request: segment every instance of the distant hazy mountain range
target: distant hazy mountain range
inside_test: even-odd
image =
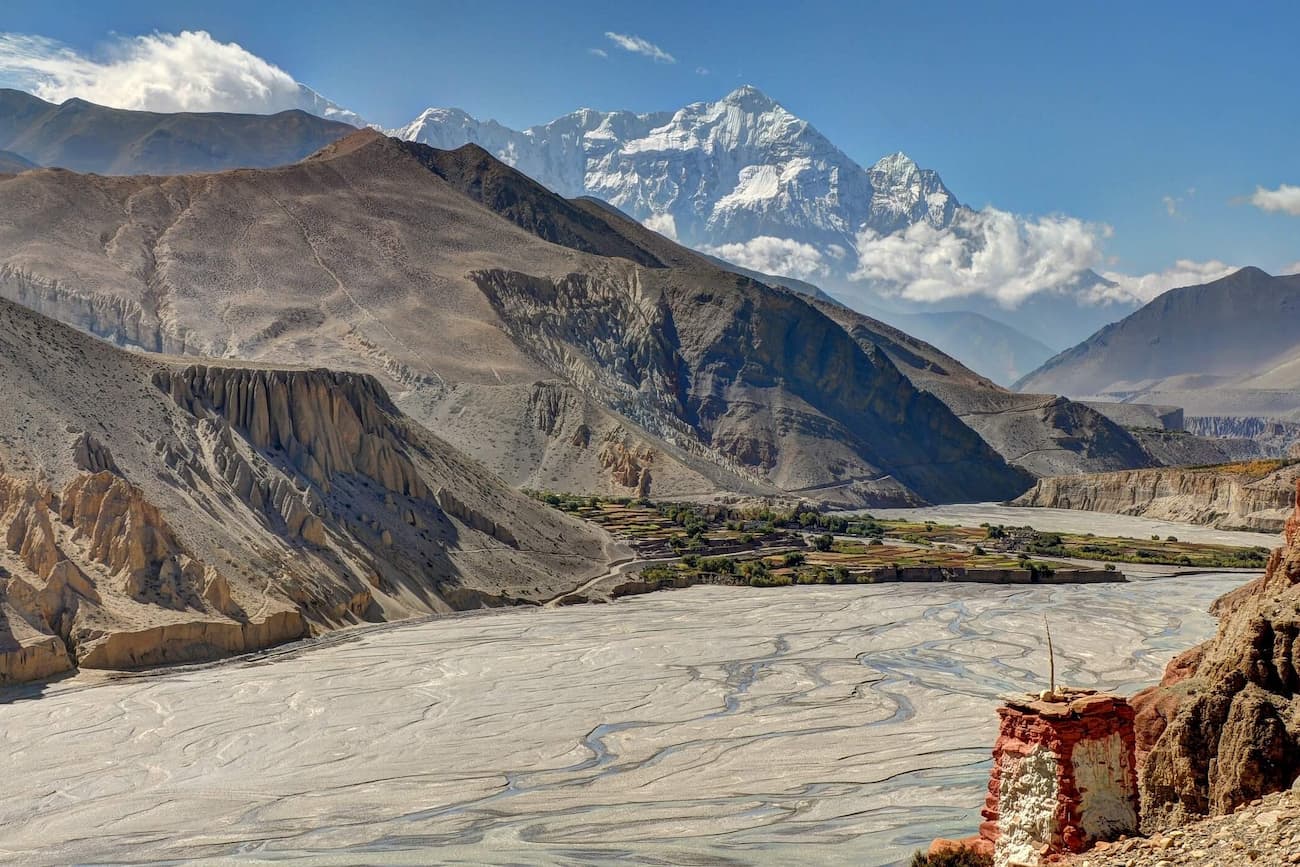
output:
[[[920,223],[944,230],[964,208],[935,171],[921,168],[901,151],[884,157],[868,168],[857,163],[814,128],[753,86],[744,86],[715,102],[692,104],[677,110],[644,114],[584,109],[521,132],[453,108],[432,108],[389,134],[446,149],[473,142],[564,196],[595,196],[681,243],[733,262],[834,291],[851,287],[854,301],[871,288],[852,281],[862,231],[886,236]],[[1011,311],[986,301],[966,299],[939,305],[916,305],[880,297],[869,312],[901,327],[944,340],[944,348],[981,373],[1008,383],[1059,351],[1135,308],[1131,305],[1081,306],[1071,296],[1048,292]],[[1106,282],[1089,271],[1079,279],[1088,284]],[[944,314],[931,322],[931,311]]]
[[[28,170],[34,168],[38,167],[37,164],[18,154],[8,151],[0,150],[0,173],[5,174],[10,174]]]
[[[249,167],[263,167],[292,163],[356,129],[351,125],[324,119],[300,109],[269,115],[218,113],[159,113],[113,109],[76,99],[56,105],[20,91],[0,88],[0,148],[34,164],[102,174],[172,174]]]
[[[997,382],[1010,383],[1034,369],[1054,354],[1054,350],[1044,343],[1004,323],[977,312],[956,310],[931,312],[897,313],[863,307],[863,312],[888,323],[928,343],[940,347],[958,359],[975,359],[969,366],[977,372]]]
[[[1026,391],[1048,391],[1072,396],[1182,406],[1188,416],[1300,417],[1300,275],[1275,277],[1251,266],[1211,283],[1170,290],[1122,320],[1104,328],[1080,344],[1054,357],[1015,385]]]

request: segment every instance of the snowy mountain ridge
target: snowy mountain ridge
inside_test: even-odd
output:
[[[676,110],[642,114],[585,108],[522,131],[451,108],[430,108],[389,135],[449,150],[471,142],[565,197],[592,196],[612,205],[650,228],[695,249],[748,270],[817,285],[852,298],[851,307],[869,306],[917,333],[930,334],[967,365],[999,381],[1010,382],[1061,349],[1074,344],[1136,305],[1082,303],[1079,288],[1107,282],[1087,270],[1065,285],[1051,286],[1010,309],[985,298],[955,297],[928,302],[900,299],[888,279],[866,279],[859,270],[859,254],[869,244],[912,228],[950,232],[971,256],[987,241],[969,230],[983,214],[962,205],[934,170],[921,168],[902,151],[884,156],[870,167],[861,166],[811,125],[755,87],[743,85],[715,102],[696,102]],[[954,332],[951,312],[978,312]]]
[[[446,149],[472,142],[564,196],[592,195],[605,200],[649,226],[681,242],[759,267],[773,263],[754,260],[754,251],[733,248],[764,241],[807,246],[794,258],[791,278],[843,276],[853,271],[857,234],[865,228],[885,235],[924,220],[939,229],[948,226],[961,205],[934,171],[921,169],[902,152],[886,156],[869,169],[863,168],[809,124],[754,87],[744,85],[716,102],[693,103],[676,111],[641,114],[583,109],[520,132],[491,121],[479,121],[460,109],[431,108],[390,135]]]

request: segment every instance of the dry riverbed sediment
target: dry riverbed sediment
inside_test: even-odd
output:
[[[1168,657],[1211,633],[1208,602],[1244,579],[1236,574],[1160,577],[1132,571],[1130,584],[1026,587],[947,584],[772,588],[700,587],[597,606],[505,611],[368,631],[267,660],[248,660],[85,687],[77,680],[1,695],[0,767],[7,793],[0,805],[0,861],[24,864],[199,859],[254,862],[296,857],[327,864],[453,862],[816,863],[891,864],[937,836],[961,836],[975,826],[987,778],[998,694],[1040,687],[1046,673],[1041,617],[1051,617],[1060,679],[1076,685],[1131,690],[1156,680]]]

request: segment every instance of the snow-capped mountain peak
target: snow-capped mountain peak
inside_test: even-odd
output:
[[[893,177],[898,177],[913,174],[919,170],[916,162],[900,150],[881,158],[873,165],[871,171],[881,173]]]
[[[697,102],[673,111],[644,114],[583,109],[520,132],[490,121],[482,122],[457,109],[428,109],[411,123],[389,134],[447,149],[472,141],[554,190],[568,196],[594,195],[686,244],[726,256],[745,266],[771,270],[772,263],[757,252],[774,248],[797,249],[799,263],[788,276],[804,278],[852,273],[857,235],[865,227],[884,235],[920,221],[947,227],[958,204],[934,172],[920,169],[901,152],[884,158],[869,170],[855,162],[812,126],[753,85],[743,85],[715,102]]]
[[[746,84],[735,89],[722,98],[718,103],[738,106],[747,111],[762,112],[777,109],[785,110],[774,100],[754,85]]]
[[[949,225],[959,205],[954,196],[946,188],[936,172],[919,168],[915,161],[900,151],[881,158],[869,171],[873,189],[872,211],[874,219],[866,226],[883,235],[922,221],[938,228]]]
[[[331,120],[345,123],[359,127],[364,127],[368,124],[360,115],[333,102],[306,85],[298,84],[298,99],[296,107],[311,114]]]

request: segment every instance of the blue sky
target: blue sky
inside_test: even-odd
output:
[[[1274,2],[1244,4],[1170,3],[919,3],[557,2],[389,3],[316,5],[263,2],[119,2],[8,2],[0,14],[0,31],[45,36],[89,57],[105,51],[115,37],[205,29],[220,42],[236,42],[334,101],[388,127],[406,122],[428,105],[453,105],[516,127],[542,122],[580,106],[658,110],[718,97],[742,83],[753,83],[814,125],[861,163],[900,149],[939,173],[963,202],[1026,214],[1062,213],[1114,227],[1107,248],[1115,269],[1135,274],[1167,268],[1177,259],[1259,265],[1274,272],[1300,259],[1300,215],[1264,211],[1244,201],[1258,188],[1300,183],[1300,76],[1294,45],[1300,26],[1300,4]],[[622,50],[604,36],[608,31],[638,36],[673,56],[673,63]]]

